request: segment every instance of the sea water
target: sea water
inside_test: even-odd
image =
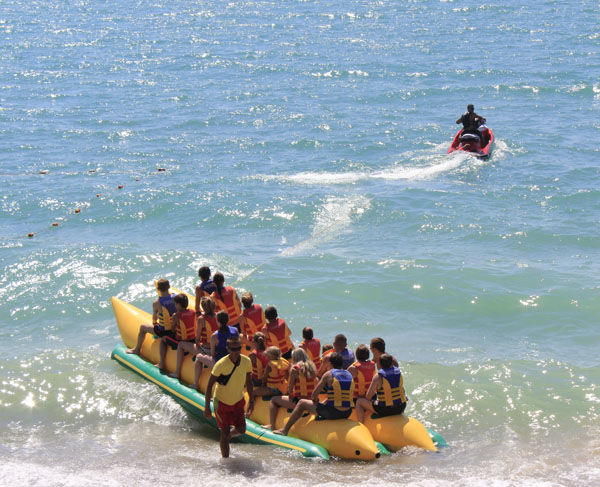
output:
[[[600,256],[600,79],[600,7],[596,1],[372,1],[100,1],[6,0],[0,4],[0,485],[282,485],[436,485],[553,486],[598,485],[600,477],[600,338],[598,333]],[[250,289],[259,303],[276,305],[298,343],[302,326],[312,326],[323,343],[344,332],[352,348],[380,335],[400,362],[409,399],[407,412],[444,436],[450,446],[435,454],[411,449],[368,463],[309,461],[288,450],[235,443],[232,460],[220,460],[217,432],[184,412],[171,398],[109,359],[120,339],[109,299],[114,295],[150,312],[155,278],[166,277],[177,287],[192,292],[200,264],[222,271],[239,292]],[[487,161],[446,151],[469,102],[497,135],[493,154]]]

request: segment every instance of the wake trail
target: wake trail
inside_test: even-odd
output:
[[[279,256],[293,256],[306,251],[328,241],[335,239],[341,232],[359,218],[370,208],[371,200],[365,196],[359,195],[344,197],[329,197],[320,207],[316,215],[311,236],[298,244],[281,252]]]
[[[260,176],[263,180],[273,180],[301,185],[344,185],[353,184],[360,181],[377,180],[387,180],[391,181],[398,180],[412,181],[431,180],[444,174],[463,173],[475,170],[488,162],[462,152],[440,155],[440,150],[447,145],[442,144],[432,148],[432,153],[416,153],[412,152],[406,153],[402,157],[406,162],[399,161],[387,168],[374,171],[337,172],[315,171],[300,172],[295,174]],[[503,153],[503,145],[499,143],[498,152]]]

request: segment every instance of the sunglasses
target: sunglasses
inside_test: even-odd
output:
[[[230,351],[240,351],[242,348],[242,346],[240,346],[230,347],[232,346],[228,347]]]

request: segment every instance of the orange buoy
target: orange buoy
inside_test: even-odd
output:
[[[53,228],[54,227],[56,227],[60,224],[57,222],[56,222],[52,223]]]
[[[123,189],[123,185],[119,185],[118,188],[119,189]]]
[[[34,233],[30,233],[29,232],[28,237],[30,237],[30,238],[34,236]]]
[[[100,193],[96,195],[96,197],[100,197],[101,195],[101,193]]]
[[[77,214],[78,212],[79,214],[81,210],[79,209],[75,209],[75,211],[73,211]]]

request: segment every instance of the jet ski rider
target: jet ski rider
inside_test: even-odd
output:
[[[467,107],[467,112],[464,113],[460,118],[456,120],[456,124],[463,123],[463,134],[470,133],[480,136],[481,135],[477,128],[482,124],[485,124],[486,120],[485,118],[480,116],[474,112],[474,105],[470,103]]]

